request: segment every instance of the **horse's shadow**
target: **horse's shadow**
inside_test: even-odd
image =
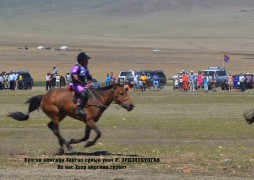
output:
[[[79,152],[65,153],[65,155],[76,156],[125,156],[132,157],[136,157],[139,155],[135,154],[113,154],[107,151],[97,151],[93,152]]]

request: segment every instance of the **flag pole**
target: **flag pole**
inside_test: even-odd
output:
[[[225,55],[224,53],[223,64],[223,69],[225,66]]]

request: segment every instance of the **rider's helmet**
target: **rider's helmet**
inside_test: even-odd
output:
[[[79,64],[84,61],[92,58],[85,52],[80,52],[82,53],[79,53],[77,57],[77,61]]]

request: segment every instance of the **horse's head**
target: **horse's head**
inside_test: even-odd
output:
[[[117,104],[118,104],[122,107],[129,111],[131,111],[134,107],[134,106],[131,99],[126,91],[118,84],[117,83],[114,87],[114,97],[113,101]]]

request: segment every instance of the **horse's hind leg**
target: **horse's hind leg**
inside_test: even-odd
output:
[[[66,143],[66,140],[61,136],[59,128],[59,123],[67,116],[64,113],[60,112],[58,107],[52,104],[43,104],[42,107],[42,109],[47,116],[51,119],[51,122],[48,123],[48,127],[52,130],[54,134],[58,139],[58,140],[60,147],[59,151],[55,154],[57,155],[61,155],[64,154],[64,150],[63,146],[64,144],[66,145],[68,149],[68,150],[72,150],[72,148],[71,146],[67,146]]]
[[[51,121],[51,122],[48,123],[48,127],[53,131],[54,135],[58,137],[58,141],[60,146],[60,148],[56,154],[57,155],[62,155],[64,154],[64,150],[63,146],[66,142],[66,141],[61,135],[59,130],[59,126],[55,124]]]

